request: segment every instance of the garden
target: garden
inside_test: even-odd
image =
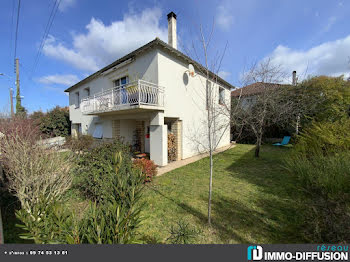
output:
[[[300,118],[301,132],[293,136],[291,145],[279,147],[263,142],[256,158],[256,144],[238,144],[233,148],[213,156],[214,167],[212,201],[212,224],[208,225],[207,217],[208,207],[209,157],[157,177],[154,164],[146,159],[133,161],[129,146],[117,140],[92,146],[92,138],[66,139],[68,151],[62,152],[42,147],[36,142],[48,131],[31,119],[20,118],[1,120],[0,131],[3,135],[0,140],[0,156],[4,171],[1,181],[1,213],[3,222],[5,243],[64,243],[73,244],[88,243],[99,244],[138,243],[142,244],[235,243],[348,243],[350,238],[350,154],[349,83],[338,78],[326,78],[320,77],[307,80],[295,88],[295,92],[308,90],[309,111],[304,111]],[[55,126],[48,134],[56,132]]]

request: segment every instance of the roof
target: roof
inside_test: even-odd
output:
[[[284,86],[289,86],[287,85],[280,84],[274,83],[269,83],[257,82],[252,84],[251,84],[235,90],[231,92],[231,96],[233,97],[246,96],[250,96],[258,94],[263,92],[265,88],[270,89],[271,89]]]
[[[205,71],[205,67],[176,49],[161,40],[157,36],[157,38],[130,53],[108,65],[72,86],[65,90],[65,92],[69,92],[77,87],[94,79],[100,76],[104,72],[129,59],[134,57],[148,49],[156,47],[160,47],[169,51],[173,54],[183,59],[189,63],[193,64],[195,68]],[[210,71],[209,72],[211,78],[216,78],[218,82],[230,88],[235,88],[232,85],[217,75]]]

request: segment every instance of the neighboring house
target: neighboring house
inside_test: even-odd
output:
[[[69,92],[69,99],[70,119],[72,123],[72,135],[83,134],[90,134],[97,138],[105,139],[120,138],[129,143],[136,150],[150,154],[150,159],[155,161],[157,165],[163,166],[168,164],[168,132],[174,133],[176,140],[176,160],[184,159],[199,154],[198,144],[195,145],[193,137],[206,132],[204,123],[206,119],[206,100],[199,96],[206,93],[206,78],[198,72],[205,70],[202,66],[176,49],[176,16],[172,11],[168,16],[168,44],[157,38],[145,45],[114,62],[64,91]],[[215,79],[214,83],[210,83],[218,98],[217,104],[224,104],[230,109],[230,90],[234,87],[210,71],[210,79]],[[223,135],[219,147],[230,144],[230,132],[228,128]],[[189,64],[193,65],[196,72],[195,77],[189,76]],[[230,121],[219,117],[218,121]],[[202,141],[205,145],[205,136],[201,136]]]
[[[266,90],[273,90],[273,89],[287,86],[291,86],[286,84],[270,83],[257,82],[252,84],[239,88],[236,89],[231,92],[231,98],[234,99],[241,99],[241,103],[242,107],[244,107],[250,105],[256,101],[256,97],[262,93]],[[292,85],[296,85],[297,79],[296,75],[296,71],[293,71],[292,78]]]

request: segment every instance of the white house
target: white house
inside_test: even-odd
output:
[[[90,134],[97,138],[105,139],[120,138],[127,142],[137,150],[150,154],[150,159],[154,160],[157,165],[163,166],[168,164],[168,133],[173,133],[175,137],[176,151],[176,160],[184,159],[200,153],[205,147],[207,132],[205,123],[207,118],[206,99],[207,85],[212,89],[217,98],[216,104],[230,108],[230,91],[233,86],[210,71],[210,78],[216,80],[206,84],[206,77],[201,74],[205,68],[178,50],[177,51],[176,32],[176,16],[172,11],[168,16],[168,44],[157,38],[114,62],[67,89],[69,93],[69,101],[70,119],[72,123],[72,134]],[[223,129],[219,142],[218,148],[230,144],[230,136],[229,119],[219,115],[217,120],[222,124],[227,124],[228,128]],[[190,75],[189,65],[193,65],[195,72],[194,76]]]

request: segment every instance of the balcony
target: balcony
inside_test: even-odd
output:
[[[80,106],[82,113],[89,115],[100,114],[124,110],[137,109],[145,109],[162,110],[164,106],[164,88],[152,83],[142,80],[138,80],[119,87],[114,88],[97,93],[95,95],[82,99]]]

